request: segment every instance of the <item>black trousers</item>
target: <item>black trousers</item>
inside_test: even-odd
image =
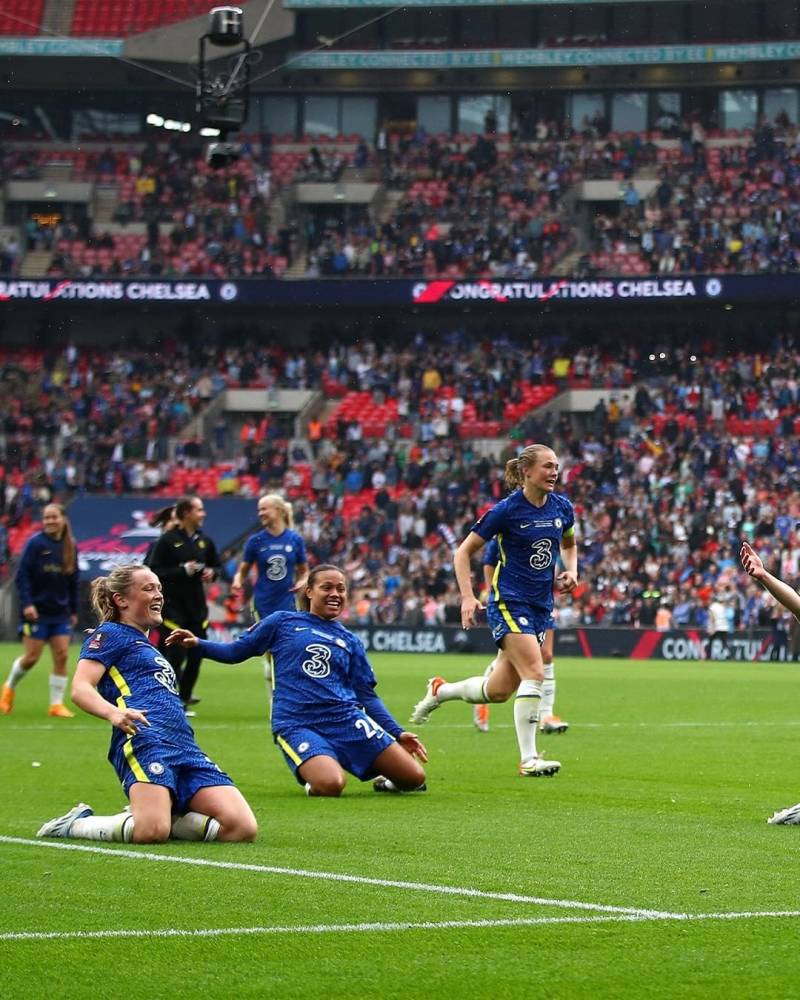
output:
[[[196,647],[187,649],[179,645],[163,646],[163,654],[175,671],[179,689],[179,695],[184,704],[188,704],[199,676],[202,657],[200,650]],[[205,639],[207,636],[205,623],[194,621],[183,622],[174,617],[170,617],[170,621],[193,632],[198,638]],[[163,634],[164,638],[169,634],[170,628],[165,628]]]

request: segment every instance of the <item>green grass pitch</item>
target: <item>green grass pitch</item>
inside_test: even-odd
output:
[[[799,973],[800,829],[765,825],[772,810],[800,801],[800,665],[557,660],[558,712],[572,723],[568,734],[541,738],[541,745],[564,766],[556,778],[524,779],[516,776],[517,757],[510,705],[492,707],[490,733],[475,731],[469,705],[445,704],[420,731],[430,753],[428,793],[402,796],[377,795],[353,778],[341,800],[307,800],[269,737],[260,662],[231,668],[205,663],[197,693],[203,696],[195,726],[200,746],[231,773],[255,809],[262,831],[255,845],[179,844],[146,847],[94,844],[89,852],[27,843],[41,823],[83,799],[102,814],[123,804],[115,775],[105,759],[109,730],[83,714],[70,721],[46,718],[47,661],[19,687],[15,713],[0,720],[1,993],[4,998],[148,996],[319,998],[588,997],[792,996]],[[374,656],[381,694],[398,718],[404,719],[434,672],[456,679],[484,668],[479,657]],[[18,647],[0,646],[3,674]]]

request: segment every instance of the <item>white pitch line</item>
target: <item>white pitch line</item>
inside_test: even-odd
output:
[[[409,922],[376,922],[352,924],[328,924],[186,929],[146,929],[50,932],[0,932],[0,941],[30,941],[92,939],[204,938],[263,935],[389,932],[421,930],[475,929],[609,923],[632,923],[680,921],[685,922],[763,918],[799,918],[800,911],[745,911],[741,912],[718,913],[646,915],[627,914],[500,919]]]
[[[574,731],[589,729],[630,729],[657,730],[701,728],[703,729],[763,728],[765,724],[760,720],[725,721],[718,720],[702,721],[648,722],[586,721],[573,722],[572,727]],[[268,721],[253,721],[233,724],[229,723],[205,722],[201,720],[194,726],[203,732],[251,729],[264,731],[266,745],[271,744]],[[58,732],[64,734],[92,731],[98,731],[98,724],[72,724],[68,727],[58,726],[54,724],[36,723],[7,727],[7,732],[30,731]],[[444,730],[461,730],[474,729],[473,722],[453,723],[437,722],[431,729]],[[800,719],[769,723],[770,728],[800,728]],[[492,730],[513,730],[513,724],[509,722],[492,722]]]
[[[680,918],[680,914],[667,911],[589,903],[573,900],[558,900],[514,893],[494,892],[462,887],[375,878],[338,873],[234,862],[217,861],[203,858],[160,854],[148,851],[138,851],[39,839],[20,838],[0,835],[0,843],[98,854],[129,859],[174,863],[228,870],[246,871],[300,877],[328,881],[402,889],[447,895],[531,904],[614,914],[624,914],[640,917],[663,918]]]

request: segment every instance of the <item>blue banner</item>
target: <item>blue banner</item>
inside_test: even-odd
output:
[[[176,499],[164,497],[84,497],[70,504],[68,515],[78,547],[81,580],[89,580],[99,575],[105,575],[114,565],[142,561],[149,547],[160,536],[160,528],[150,528],[148,521],[153,513]],[[220,554],[245,534],[258,528],[255,499],[223,498],[203,500],[207,515],[203,529],[213,540]]]

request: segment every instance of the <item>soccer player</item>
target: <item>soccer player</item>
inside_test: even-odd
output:
[[[208,623],[208,613],[204,584],[213,581],[220,566],[220,561],[214,542],[201,531],[206,514],[202,500],[195,496],[183,496],[176,502],[175,509],[176,525],[162,534],[150,555],[149,564],[161,581],[164,593],[164,623],[170,630],[181,627],[187,628],[199,635],[205,636]],[[188,715],[195,715],[192,707],[199,699],[193,698],[193,690],[199,674],[202,657],[194,648],[186,653],[178,646],[169,651],[169,660],[179,679],[179,693]],[[185,655],[186,663],[181,671]]]
[[[554,714],[555,694],[556,689],[554,657],[554,620],[551,614],[549,619],[544,642],[541,648],[544,672],[539,718],[539,731],[545,734],[562,733],[567,731],[569,724]],[[482,559],[486,594],[491,592],[494,574],[499,558],[499,552],[496,538],[492,538],[485,546]],[[473,711],[473,722],[479,730],[485,732],[489,730],[489,704],[475,704]],[[489,664],[484,672],[484,677],[488,678],[503,653],[499,652],[497,657]]]
[[[199,648],[201,655],[226,663],[237,663],[270,650],[276,671],[271,721],[274,739],[296,778],[310,796],[340,796],[346,784],[346,770],[363,781],[375,778],[374,790],[392,792],[424,790],[425,774],[415,757],[424,763],[428,754],[418,737],[397,723],[375,692],[376,679],[360,640],[336,620],[345,609],[348,591],[344,575],[337,567],[322,563],[310,571],[300,601],[304,610],[274,612],[228,644],[199,639],[186,629],[178,629],[166,642]]]
[[[303,539],[293,528],[293,511],[290,503],[277,494],[266,494],[259,499],[256,510],[263,529],[249,538],[245,545],[243,556],[232,581],[231,592],[238,596],[243,592],[244,584],[253,565],[258,569],[253,596],[253,614],[256,622],[279,610],[296,610],[295,593],[301,588],[308,573],[308,563]],[[271,658],[266,656],[264,667],[268,691],[271,697],[273,683],[273,670]]]
[[[253,565],[258,569],[253,596],[253,609],[257,621],[278,610],[295,610],[295,592],[300,589],[308,571],[308,563],[303,539],[293,528],[293,512],[291,504],[277,494],[266,494],[258,500],[257,511],[262,530],[247,539],[242,559],[232,580],[231,589],[237,595],[242,593],[245,581]]]
[[[12,713],[17,685],[39,661],[46,643],[50,646],[53,667],[49,682],[50,696],[49,717],[73,718],[74,714],[63,703],[67,682],[67,660],[71,633],[77,622],[78,588],[77,547],[64,509],[60,504],[50,503],[44,508],[42,518],[43,530],[33,535],[25,545],[16,575],[22,619],[19,629],[23,645],[23,654],[15,659],[0,695],[0,714]]]
[[[765,589],[800,622],[800,596],[787,584],[767,571],[761,559],[748,542],[743,540],[740,551],[740,558],[745,571]],[[800,803],[793,806],[786,807],[776,811],[766,822],[772,825],[800,825]]]
[[[198,748],[184,712],[171,665],[148,640],[148,631],[162,623],[163,596],[159,579],[150,569],[137,564],[121,566],[92,582],[92,603],[101,624],[84,642],[72,685],[72,700],[87,713],[110,722],[113,727],[108,757],[130,801],[130,809],[113,816],[97,817],[84,802],[41,827],[36,836],[144,843],[157,843],[169,839],[251,841],[257,836],[257,822],[247,802],[226,774]]]
[[[554,492],[559,470],[558,458],[548,446],[537,444],[528,446],[506,465],[506,484],[514,491],[488,511],[476,524],[455,553],[454,567],[461,594],[462,625],[466,630],[474,625],[476,613],[483,608],[473,591],[470,559],[494,536],[498,540],[499,560],[493,578],[487,607],[488,621],[495,641],[502,653],[489,677],[477,676],[449,685],[441,676],[430,679],[425,695],[412,711],[411,721],[424,724],[443,701],[461,700],[474,704],[506,701],[514,694],[514,720],[520,752],[519,774],[534,777],[554,774],[561,768],[558,761],[546,761],[536,750],[536,733],[544,676],[542,649],[552,613],[554,585],[563,593],[571,592],[577,584],[577,555],[572,504],[564,497]],[[554,574],[559,552],[565,568],[556,579]]]

